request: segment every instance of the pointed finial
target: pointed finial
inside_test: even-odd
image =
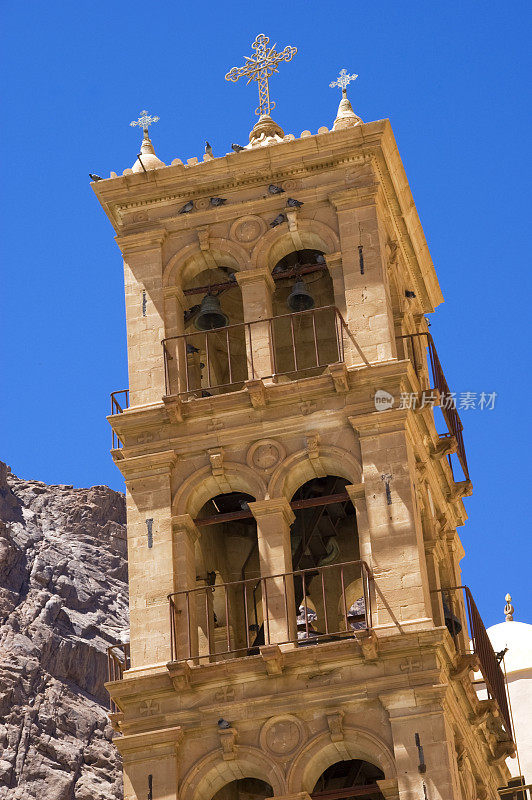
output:
[[[511,603],[511,596],[508,592],[505,597],[506,604],[504,608],[505,620],[508,621],[513,621],[513,617],[514,609],[513,605]]]
[[[346,88],[349,83],[357,78],[357,74],[349,75],[346,69],[342,69],[337,79],[329,84],[331,88],[338,87],[342,89],[342,98],[339,105],[337,116],[333,125],[333,130],[338,130],[356,126],[362,122],[362,119],[355,113],[347,96]]]

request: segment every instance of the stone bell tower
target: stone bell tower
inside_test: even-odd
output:
[[[109,650],[112,718],[124,764],[125,800],[221,800],[308,799],[467,800],[496,797],[508,778],[504,758],[514,750],[502,674],[469,591],[461,583],[459,561],[464,553],[455,528],[466,521],[463,499],[471,490],[460,420],[425,319],[443,299],[389,121],[362,122],[347,99],[346,86],[355,76],[340,73],[342,100],[332,128],[286,135],[272,118],[267,79],[281,61],[293,58],[295,47],[276,54],[259,35],[249,64],[226,77],[250,76],[259,82],[260,117],[245,148],[234,145],[231,154],[162,163],[147,134],[151,117],[142,112],[143,144],[133,168],[92,185],[113,226],[124,260],[130,390],[112,394],[113,457],[125,480],[127,490],[131,642]],[[471,679],[481,669],[489,697],[479,702]]]

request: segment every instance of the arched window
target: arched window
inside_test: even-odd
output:
[[[255,644],[255,639],[263,621],[261,617],[260,572],[255,519],[249,515],[248,503],[256,499],[250,495],[242,492],[231,492],[213,497],[204,505],[195,521],[201,532],[196,554],[196,588],[188,602],[194,602],[198,629],[199,657],[215,661],[223,658],[245,656]]]
[[[384,779],[384,774],[380,768],[364,760],[354,759],[347,761],[340,761],[328,767],[319,778],[311,794],[312,800],[341,800],[355,797],[359,800],[385,800],[376,781]]]
[[[198,273],[182,287],[188,304],[184,315],[185,335],[184,340],[186,363],[185,375],[181,377],[181,390],[188,398],[210,396],[241,388],[247,377],[246,348],[241,289],[236,281],[234,268],[219,266]]]
[[[341,330],[335,309],[333,286],[323,253],[317,250],[306,249],[290,253],[282,258],[273,268],[272,275],[275,282],[275,291],[273,297],[273,322],[271,336],[275,359],[275,371],[277,375],[286,376],[285,380],[308,377],[323,372],[328,365],[342,360]]]
[[[345,489],[347,481],[339,476],[328,476],[307,481],[294,494],[292,502],[295,518],[291,528],[292,561],[294,573],[294,589],[299,645],[312,644],[327,638],[334,638],[339,635],[353,635],[353,631],[367,628],[366,606],[367,590],[367,580],[360,558],[355,510]]]
[[[255,778],[242,778],[230,782],[217,791],[211,800],[262,800],[273,797],[274,792],[270,784],[265,781]]]

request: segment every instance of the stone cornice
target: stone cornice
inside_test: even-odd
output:
[[[252,502],[248,504],[249,508],[257,522],[266,517],[273,515],[277,515],[281,514],[287,525],[291,525],[295,518],[294,513],[291,508],[289,502],[285,497],[273,498],[265,500]]]
[[[155,475],[170,474],[177,460],[176,452],[172,451],[152,452],[132,457],[127,457],[120,459],[115,462],[124,476],[125,480],[130,480],[141,477],[147,477]]]
[[[160,249],[168,235],[167,231],[161,228],[157,229],[150,228],[149,230],[133,233],[117,235],[115,239],[124,257],[133,253],[144,252],[151,249]]]

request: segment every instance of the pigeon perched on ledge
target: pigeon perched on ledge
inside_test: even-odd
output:
[[[304,203],[293,198],[288,198],[287,202],[287,206],[289,207],[300,208]]]
[[[102,178],[98,175],[90,173],[89,172],[89,176],[92,182],[103,180],[102,179]]]
[[[221,206],[225,204],[227,201],[227,199],[218,197],[211,197],[210,200],[210,204],[215,207]]]
[[[189,213],[193,210],[194,206],[192,201],[188,201],[179,211],[178,213],[181,214]]]
[[[211,157],[214,157],[212,147],[208,141],[206,139],[205,144],[205,154]]]
[[[274,195],[282,193],[284,193],[285,190],[281,187],[274,184],[270,184],[268,187],[268,190],[270,194]]]
[[[281,224],[286,220],[286,216],[282,213],[281,213],[270,223],[270,227],[275,227]]]
[[[237,153],[242,151],[246,148],[238,144],[234,143],[231,146],[232,150]]]

